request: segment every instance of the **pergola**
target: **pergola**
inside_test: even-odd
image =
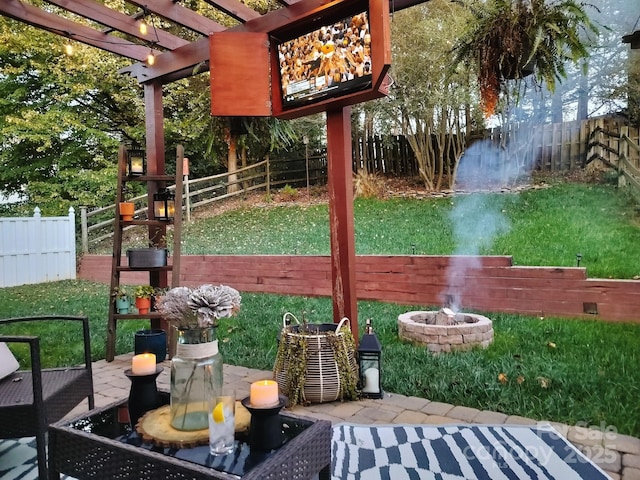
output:
[[[31,3],[25,0],[1,0],[0,14],[49,32],[131,59],[133,63],[119,72],[135,78],[144,89],[146,145],[149,174],[165,172],[162,89],[164,85],[208,70],[212,62],[209,37],[220,32],[266,33],[286,26],[300,18],[318,12],[320,16],[326,7],[347,3],[352,0],[279,0],[268,13],[261,14],[237,0],[122,0],[118,8],[110,7],[117,2],[101,2],[93,0],[49,0]],[[333,314],[335,322],[344,317],[349,317],[354,338],[358,339],[357,318],[357,300],[355,284],[355,242],[354,238],[350,109],[348,105],[329,106],[325,109],[327,117],[329,210],[330,216]],[[420,3],[426,0],[390,0],[389,8],[383,3],[383,12],[392,12]],[[246,48],[236,50],[230,43],[222,53],[226,55],[247,54]],[[188,8],[186,4],[200,6],[199,11],[211,12],[207,16]],[[211,18],[225,18],[232,27],[226,27]],[[141,21],[152,22],[145,34],[140,27]],[[152,66],[147,59],[151,52],[154,60]]]

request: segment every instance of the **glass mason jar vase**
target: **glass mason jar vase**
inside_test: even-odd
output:
[[[198,430],[208,428],[209,401],[221,392],[223,381],[223,366],[222,355],[219,353],[215,327],[178,330],[176,352],[171,362],[170,409],[170,422],[172,427],[179,430]]]

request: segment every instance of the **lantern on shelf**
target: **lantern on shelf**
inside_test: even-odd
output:
[[[154,215],[155,219],[160,220],[168,221],[174,218],[175,214],[175,196],[172,192],[165,188],[155,193],[153,197]]]
[[[383,393],[381,379],[381,345],[373,330],[371,323],[371,319],[367,319],[365,332],[360,341],[358,348],[358,358],[360,382],[362,391],[362,396],[366,398],[375,398],[379,399],[383,398]]]
[[[144,174],[145,164],[145,152],[143,149],[133,146],[127,153],[127,161],[128,171],[129,175],[134,176],[140,176]]]

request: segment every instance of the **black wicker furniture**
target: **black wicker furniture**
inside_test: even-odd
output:
[[[65,420],[49,426],[49,479],[60,479],[59,474],[63,473],[78,479],[165,480],[237,479],[250,480],[304,480],[317,478],[329,480],[330,476],[332,426],[330,422],[289,415],[285,413],[280,414],[286,440],[281,447],[266,453],[252,449],[241,433],[236,433],[236,440],[233,452],[227,455],[215,456],[210,455],[208,445],[180,449],[161,447],[143,442],[139,435],[131,429],[127,414],[126,399],[69,420]]]
[[[0,335],[0,341],[8,344],[25,343],[29,345],[31,369],[27,371],[19,370],[0,380],[0,438],[5,439],[35,436],[36,440],[39,478],[47,479],[46,434],[48,424],[59,421],[83,400],[87,397],[89,409],[94,409],[94,399],[88,317],[64,316],[35,316],[4,319],[0,319],[0,326],[28,322],[67,322],[70,327],[77,327],[77,336],[71,338],[82,338],[84,345],[84,366],[43,369],[39,337],[31,335]]]

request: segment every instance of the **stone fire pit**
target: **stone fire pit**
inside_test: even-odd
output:
[[[402,340],[425,344],[428,350],[434,353],[447,352],[454,350],[468,350],[476,346],[486,348],[493,340],[494,333],[491,320],[482,315],[467,313],[455,313],[447,307],[438,311],[412,311],[404,313],[398,316],[398,323],[399,335]]]

